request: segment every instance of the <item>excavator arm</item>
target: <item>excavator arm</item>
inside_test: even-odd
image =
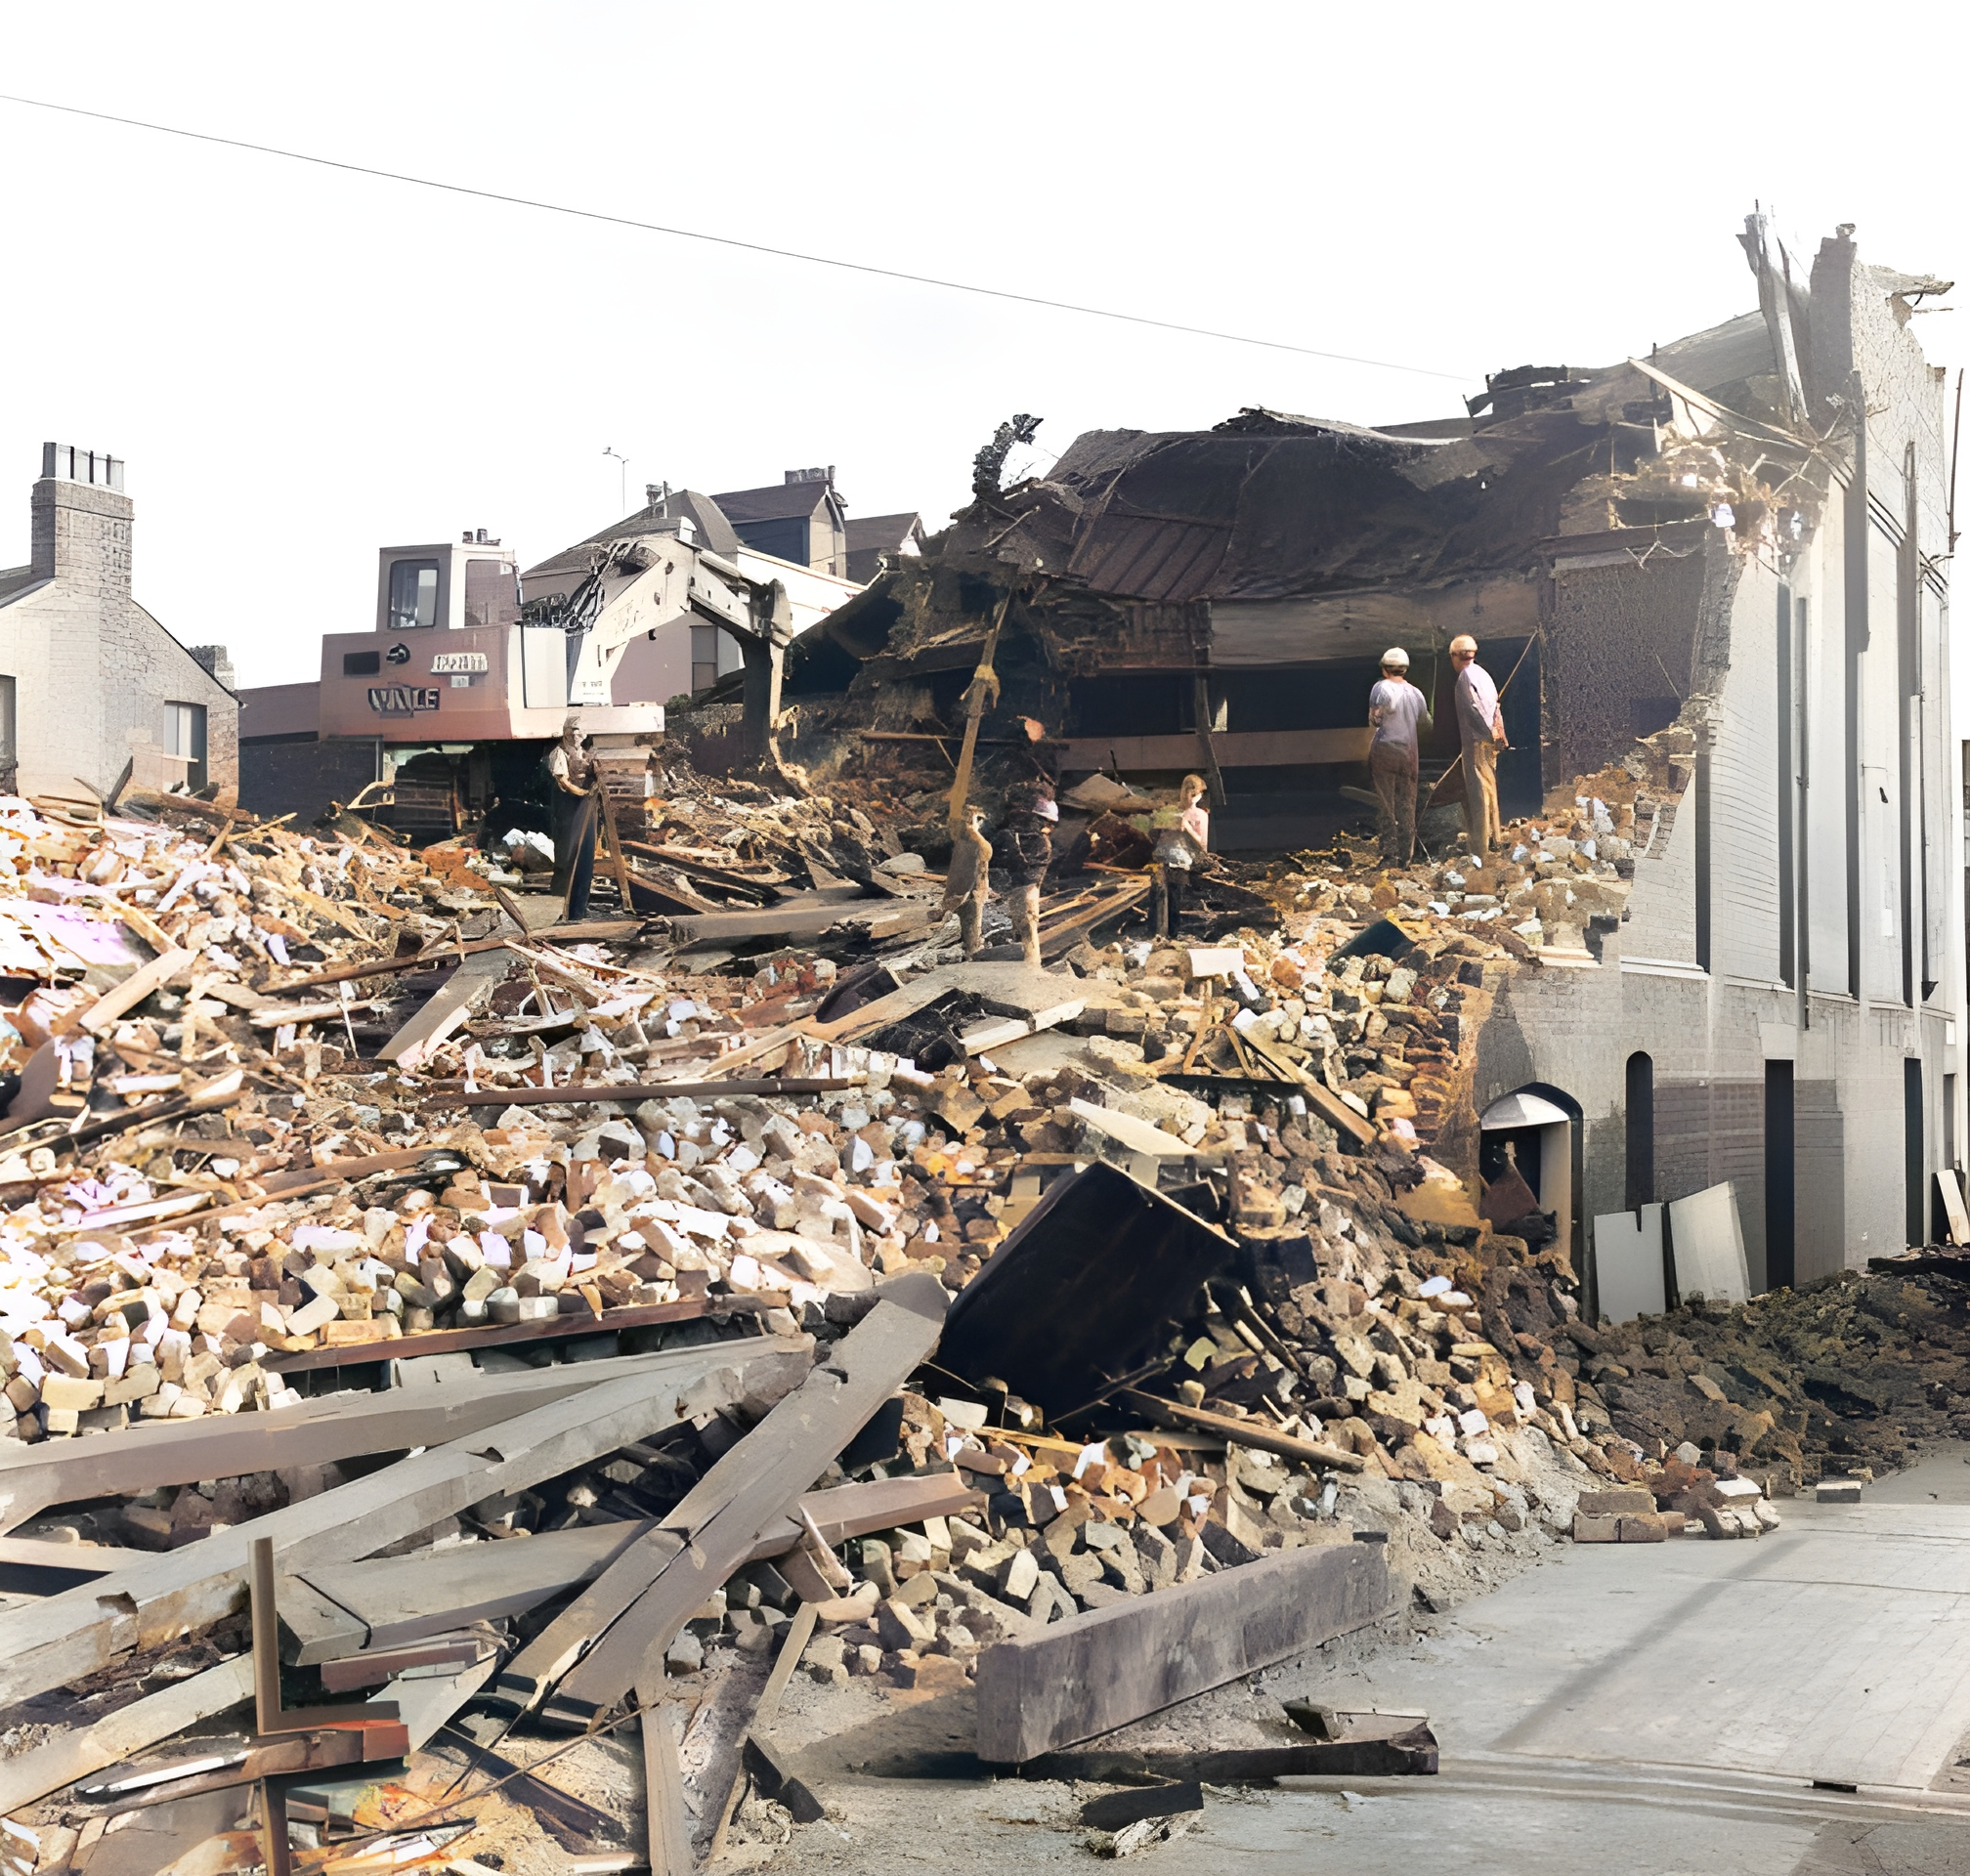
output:
[[[639,535],[599,546],[590,572],[568,593],[529,602],[523,612],[529,625],[558,624],[568,637],[568,694],[571,704],[609,704],[614,675],[630,641],[682,620],[702,620],[729,631],[740,644],[746,662],[746,741],[749,754],[765,755],[778,717],[780,681],[786,647],[792,640],[792,609],[781,581],[754,581],[733,564],[704,548],[667,535]]]

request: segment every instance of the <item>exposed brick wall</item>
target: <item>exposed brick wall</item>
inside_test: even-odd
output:
[[[1621,759],[1637,735],[1663,727],[1663,721],[1639,722],[1634,713],[1638,702],[1690,695],[1705,586],[1705,555],[1695,551],[1681,560],[1660,552],[1639,567],[1626,557],[1618,564],[1562,570],[1553,582],[1543,657],[1545,785],[1550,788]]]

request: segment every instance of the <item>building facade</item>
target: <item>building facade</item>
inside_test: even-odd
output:
[[[106,796],[124,781],[140,787],[212,789],[228,798],[237,789],[237,707],[224,647],[187,648],[133,597],[133,503],[124,489],[121,459],[49,443],[30,498],[30,555],[27,564],[0,573],[0,785],[24,793],[78,794],[78,784]]]
[[[1419,1121],[1429,1150],[1480,1190],[1504,1143],[1582,1259],[1662,1220],[1648,1210],[1728,1190],[1751,1289],[1801,1283],[1940,1235],[1938,1174],[1962,1171],[1963,783],[1949,704],[1948,461],[1943,373],[1923,358],[1912,314],[1947,284],[1864,263],[1847,228],[1797,258],[1754,215],[1744,231],[1760,310],[1609,366],[1501,371],[1459,418],[1368,426],[1249,408],[1208,432],[1084,434],[1048,473],[967,510],[930,555],[898,563],[816,635],[790,679],[821,759],[831,693],[893,730],[950,734],[988,635],[999,691],[980,737],[1013,745],[1021,719],[1044,725],[1064,782],[1103,767],[1156,789],[1195,767],[1215,784],[1214,845],[1275,852],[1316,847],[1362,817],[1367,694],[1385,646],[1401,643],[1436,704],[1426,784],[1457,755],[1447,642],[1469,632],[1504,695],[1503,810],[1565,830],[1555,851],[1536,839],[1471,881],[1454,812],[1424,829],[1435,862],[1392,881],[1396,906],[1435,902],[1506,951],[1458,990],[1471,1081]],[[1591,881],[1572,866],[1579,847],[1598,854]]]

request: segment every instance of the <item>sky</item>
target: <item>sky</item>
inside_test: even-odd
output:
[[[1374,422],[1458,414],[1486,372],[1521,362],[1602,364],[1756,307],[1736,233],[1757,201],[1803,250],[1851,222],[1865,260],[1952,278],[1969,266],[1947,80],[1963,56],[1961,9],[1688,6],[1129,4],[889,5],[442,4],[35,6],[0,0],[0,92],[634,220],[1277,342],[1247,345],[828,268],[0,102],[0,188],[8,282],[0,308],[0,567],[27,559],[27,493],[47,439],[121,455],[135,505],[137,596],[186,643],[229,645],[242,686],[316,676],[321,633],[370,627],[378,548],[486,528],[533,563],[638,505],[649,481],[716,492],[833,463],[851,515],[920,510],[932,530],[965,500],[972,452],[1015,410],[1046,418],[1009,474],[1040,473],[1082,430],[1205,428],[1249,405]],[[1962,315],[1921,320],[1930,357],[1954,367]]]

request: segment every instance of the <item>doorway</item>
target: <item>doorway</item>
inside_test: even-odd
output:
[[[1556,1240],[1569,1250],[1576,1272],[1581,1269],[1576,1195],[1579,1188],[1579,1134],[1576,1106],[1558,1089],[1529,1086],[1494,1101],[1480,1117],[1479,1171],[1487,1188],[1507,1189],[1514,1174],[1532,1192],[1538,1213],[1552,1219]]]

